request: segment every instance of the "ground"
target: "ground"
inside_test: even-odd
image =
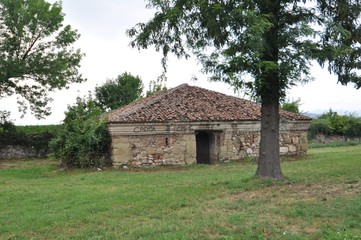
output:
[[[361,145],[356,146],[316,149],[311,149],[305,158],[283,158],[282,168],[287,180],[281,181],[260,180],[254,177],[256,166],[252,161],[241,163],[232,163],[216,165],[200,165],[138,169],[125,171],[108,169],[101,171],[95,170],[69,170],[59,169],[57,163],[51,160],[13,161],[0,162],[0,239],[49,239],[55,236],[59,239],[361,239],[361,163],[360,159]]]

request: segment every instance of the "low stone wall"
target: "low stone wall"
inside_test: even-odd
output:
[[[1,160],[16,159],[25,159],[38,158],[42,158],[46,157],[49,153],[48,151],[40,150],[38,150],[33,147],[22,146],[14,145],[7,145],[5,146],[1,146],[0,149],[0,158]]]
[[[350,141],[360,141],[360,138],[349,138],[344,136],[334,135],[329,136],[322,134],[317,134],[313,140],[312,138],[312,142],[315,143],[327,144],[335,142]]]

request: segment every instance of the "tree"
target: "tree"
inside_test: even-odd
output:
[[[84,168],[89,167],[98,167],[111,165],[109,152],[111,140],[107,126],[107,120],[103,113],[107,110],[112,110],[127,104],[139,98],[143,89],[141,78],[132,76],[130,73],[125,72],[113,80],[108,80],[104,85],[96,87],[95,92],[95,99],[90,91],[87,97],[82,98],[78,97],[75,104],[68,107],[62,126],[57,135],[51,142],[50,145],[54,153],[55,158],[61,160],[63,164],[67,166]]]
[[[84,168],[89,167],[97,167],[110,165],[109,151],[111,141],[109,133],[107,129],[107,122],[103,115],[103,111],[96,103],[89,94],[88,98],[83,99],[79,97],[74,105],[68,107],[63,124],[56,137],[51,141],[50,146],[53,151],[54,155],[57,159],[61,160],[64,165],[68,166]]]
[[[112,79],[108,80],[105,84],[101,86],[97,86],[95,90],[95,95],[98,103],[100,107],[104,110],[113,110],[126,105],[140,98],[143,90],[143,86],[142,81],[139,76],[134,76],[129,73],[125,72],[117,77],[116,79]]]
[[[348,117],[345,115],[340,115],[336,112],[331,109],[329,111],[323,114],[318,118],[320,119],[324,119],[328,121],[328,128],[331,130],[332,134],[339,135],[344,135],[348,128],[349,128]]]
[[[301,100],[299,97],[297,100],[287,101],[282,102],[281,109],[283,109],[283,110],[295,113],[298,113],[299,115],[300,111],[299,108],[301,104]]]
[[[262,178],[268,178],[279,179],[283,178],[279,157],[279,101],[285,97],[286,88],[301,81],[306,82],[311,80],[310,71],[311,62],[315,60],[322,66],[327,65],[330,72],[336,74],[341,84],[354,83],[357,88],[361,87],[361,78],[356,70],[361,68],[360,60],[361,50],[359,43],[361,39],[361,31],[359,18],[361,9],[361,2],[357,0],[236,0],[148,0],[147,8],[155,8],[156,12],[153,18],[146,23],[139,23],[128,31],[128,35],[132,38],[131,45],[140,49],[152,46],[163,54],[162,64],[166,68],[168,54],[172,53],[179,57],[188,58],[192,53],[196,55],[203,67],[205,73],[212,75],[211,80],[222,81],[230,84],[237,89],[246,88],[261,99],[261,136],[258,166],[256,175]],[[248,80],[251,75],[253,81]]]
[[[0,135],[4,133],[11,132],[12,132],[16,131],[16,128],[12,121],[10,119],[10,112],[8,111],[0,111]]]
[[[354,138],[357,137],[359,138],[359,141],[361,141],[361,118],[358,118],[354,116],[350,115],[348,118],[348,123],[349,127],[348,128],[345,132],[345,134],[346,136]]]
[[[146,95],[147,97],[152,95],[158,92],[162,91],[167,90],[167,88],[165,84],[166,80],[167,80],[165,74],[163,74],[156,79],[158,80],[151,80],[149,84],[148,89],[146,93]]]
[[[25,114],[29,105],[32,113],[38,118],[50,114],[50,110],[47,104],[50,100],[48,93],[56,89],[61,89],[68,86],[70,83],[81,82],[85,80],[78,71],[83,54],[78,50],[73,49],[71,46],[80,36],[69,25],[63,26],[64,15],[62,11],[61,1],[50,4],[43,0],[0,0],[0,99],[14,94],[18,95],[19,111]]]

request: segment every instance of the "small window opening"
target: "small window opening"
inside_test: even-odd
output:
[[[165,146],[168,147],[169,147],[169,138],[165,138]]]

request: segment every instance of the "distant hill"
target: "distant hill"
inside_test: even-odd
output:
[[[329,111],[329,109],[327,110],[319,110],[311,112],[303,112],[302,114],[309,117],[314,118],[316,118]],[[339,115],[347,115],[352,114],[358,117],[361,117],[361,110],[353,111],[337,110],[332,109],[332,111],[336,111]]]
[[[316,118],[322,115],[323,114],[317,113],[311,113],[307,112],[302,114],[311,118]]]

